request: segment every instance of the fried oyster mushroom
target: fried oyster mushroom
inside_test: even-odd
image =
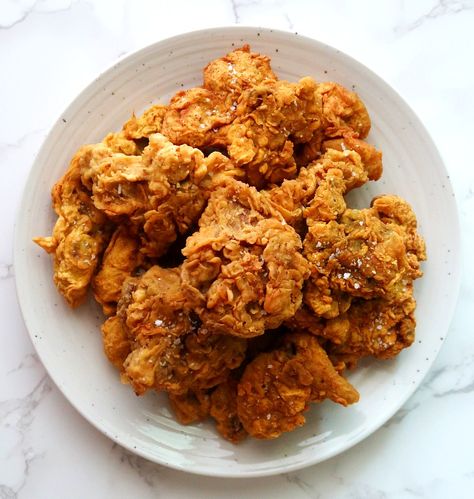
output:
[[[338,374],[323,348],[319,344],[315,337],[307,333],[289,333],[284,337],[282,345],[274,351],[258,355],[246,368],[238,384],[237,413],[246,431],[253,437],[263,439],[272,439],[305,424],[304,412],[308,409],[310,402],[319,402],[327,398],[344,406],[357,402],[359,398],[359,394],[346,379]]]
[[[106,246],[111,230],[111,226],[105,215],[94,206],[89,193],[82,183],[81,178],[83,171],[89,164],[94,155],[103,156],[109,153],[105,145],[98,149],[91,146],[84,146],[74,156],[66,173],[55,185],[52,190],[52,200],[54,209],[58,217],[54,227],[52,236],[33,238],[34,242],[49,253],[54,254],[54,281],[57,288],[71,307],[76,307],[82,303],[86,296],[89,284],[97,267],[101,255]]]
[[[309,275],[307,262],[301,255],[301,239],[295,231],[280,218],[272,215],[271,207],[256,190],[238,181],[230,179],[211,195],[208,205],[199,222],[199,230],[189,237],[182,252],[186,258],[182,267],[183,286],[189,301],[198,314],[204,326],[214,331],[247,338],[263,334],[266,329],[275,329],[286,319],[292,316],[301,304],[303,282]]]
[[[312,266],[312,274],[306,294],[305,301],[315,313],[327,318],[333,318],[341,312],[338,297],[385,298],[386,300],[399,302],[410,295],[411,283],[422,275],[419,262],[426,259],[425,245],[423,240],[416,231],[417,225],[415,215],[407,202],[396,196],[381,196],[374,199],[371,208],[362,210],[346,209],[338,220],[316,221],[311,224],[304,242],[304,254]],[[336,299],[331,298],[334,290]]]
[[[179,269],[164,269],[158,266],[154,266],[141,276],[129,279],[124,283],[123,294],[118,307],[118,315],[108,319],[103,328],[104,341],[109,358],[117,365],[116,359],[121,359],[124,337],[121,333],[125,332],[130,346],[130,351],[124,360],[121,368],[123,380],[131,384],[136,393],[140,395],[151,389],[181,395],[189,391],[211,388],[226,380],[231,370],[239,366],[244,359],[246,346],[245,340],[217,334],[199,326],[186,303],[186,299],[182,292]],[[116,338],[119,351],[115,352],[112,343]]]

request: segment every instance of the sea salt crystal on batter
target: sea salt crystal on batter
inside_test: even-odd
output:
[[[159,327],[163,325],[163,321],[161,319],[157,319],[157,321],[156,319],[154,323],[155,325],[155,326]]]
[[[360,284],[358,283],[354,283],[354,287],[355,289],[359,289],[360,288]]]

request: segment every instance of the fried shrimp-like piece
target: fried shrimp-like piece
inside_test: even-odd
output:
[[[209,413],[211,402],[208,390],[189,390],[187,393],[181,394],[168,393],[170,405],[176,417],[180,423],[185,425],[197,422],[206,419]]]
[[[271,207],[257,191],[241,182],[230,179],[212,194],[208,205],[199,222],[200,229],[187,239],[186,246],[182,251],[186,258],[182,268],[183,285],[190,301],[205,326],[215,331],[247,338],[263,334],[265,330],[277,328],[284,320],[292,316],[301,304],[303,283],[308,274],[307,262],[300,254],[301,241],[297,233],[281,219],[271,216]]]
[[[237,413],[246,431],[255,438],[268,439],[276,438],[282,434],[304,424],[305,420],[303,413],[307,410],[310,402],[319,402],[327,398],[344,406],[357,402],[359,398],[359,394],[348,381],[338,374],[327,355],[313,335],[305,333],[289,333],[284,338],[282,346],[272,352],[259,354],[246,368],[238,385]]]
[[[231,159],[245,170],[248,182],[260,187],[266,183],[279,183],[286,178],[293,178],[297,172],[295,160],[293,156],[294,144],[308,142],[321,126],[321,103],[316,97],[316,82],[307,76],[296,83],[277,81],[256,86],[244,92],[238,101],[237,116],[227,130],[228,152]]]
[[[407,295],[400,301],[390,301],[378,298],[370,300],[360,299],[352,303],[350,309],[340,317],[327,321],[324,330],[323,336],[331,340],[333,346],[328,346],[328,352],[332,358],[342,361],[348,368],[354,368],[361,357],[372,356],[381,359],[389,359],[399,354],[401,350],[410,346],[414,342],[416,321],[414,315],[416,303],[412,295],[411,285]]]
[[[238,443],[245,438],[247,434],[237,414],[237,388],[238,382],[235,378],[229,377],[229,379],[215,388],[210,397],[210,415],[216,422],[216,428],[223,437],[233,443]]]
[[[132,234],[126,226],[119,226],[114,232],[104,253],[100,267],[92,282],[95,300],[103,306],[104,315],[111,315],[115,313],[117,303],[120,297],[123,283],[143,261],[143,257],[139,251],[139,243],[136,237]]]
[[[107,243],[110,232],[110,226],[105,215],[94,206],[89,193],[81,182],[82,171],[87,168],[93,156],[105,156],[110,153],[106,146],[84,146],[74,156],[66,173],[55,185],[52,190],[52,200],[54,209],[58,216],[54,227],[52,236],[33,238],[35,242],[46,251],[54,254],[54,281],[59,291],[71,307],[76,307],[84,301],[88,287],[98,264],[101,255]]]

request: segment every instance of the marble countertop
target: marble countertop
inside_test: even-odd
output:
[[[474,45],[474,0],[366,1],[215,0],[211,1],[111,0],[3,0],[0,4],[0,164],[2,179],[0,186],[0,317],[0,499],[29,498],[225,497],[362,498],[473,498],[474,480],[474,347],[472,324],[474,289],[474,236],[474,169],[471,155],[474,67],[472,60]],[[148,462],[125,451],[100,434],[73,409],[45,373],[28,337],[16,299],[12,249],[14,216],[29,169],[48,130],[62,109],[97,73],[123,55],[152,42],[188,30],[235,23],[282,28],[311,36],[350,54],[383,77],[408,101],[428,128],[445,159],[457,197],[463,237],[463,278],[458,306],[446,342],[425,381],[403,408],[376,433],[344,454],[316,466],[284,475],[259,479],[214,479],[180,473]]]

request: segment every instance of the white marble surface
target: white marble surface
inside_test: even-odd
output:
[[[0,4],[0,204],[0,315],[0,499],[21,498],[233,497],[354,498],[469,498],[474,496],[474,350],[472,319],[474,291],[474,189],[474,168],[471,154],[474,77],[474,0],[369,1],[202,0],[198,2],[149,0],[126,1],[2,0]],[[443,349],[422,386],[400,411],[374,435],[341,456],[299,472],[263,479],[214,479],[184,474],[145,461],[119,448],[89,425],[69,404],[47,376],[29,340],[16,300],[12,248],[14,216],[28,172],[36,153],[55,117],[89,80],[121,56],[156,40],[188,30],[237,23],[287,29],[311,36],[347,52],[377,72],[401,93],[426,124],[446,161],[457,196],[463,235],[463,280],[457,310]]]

